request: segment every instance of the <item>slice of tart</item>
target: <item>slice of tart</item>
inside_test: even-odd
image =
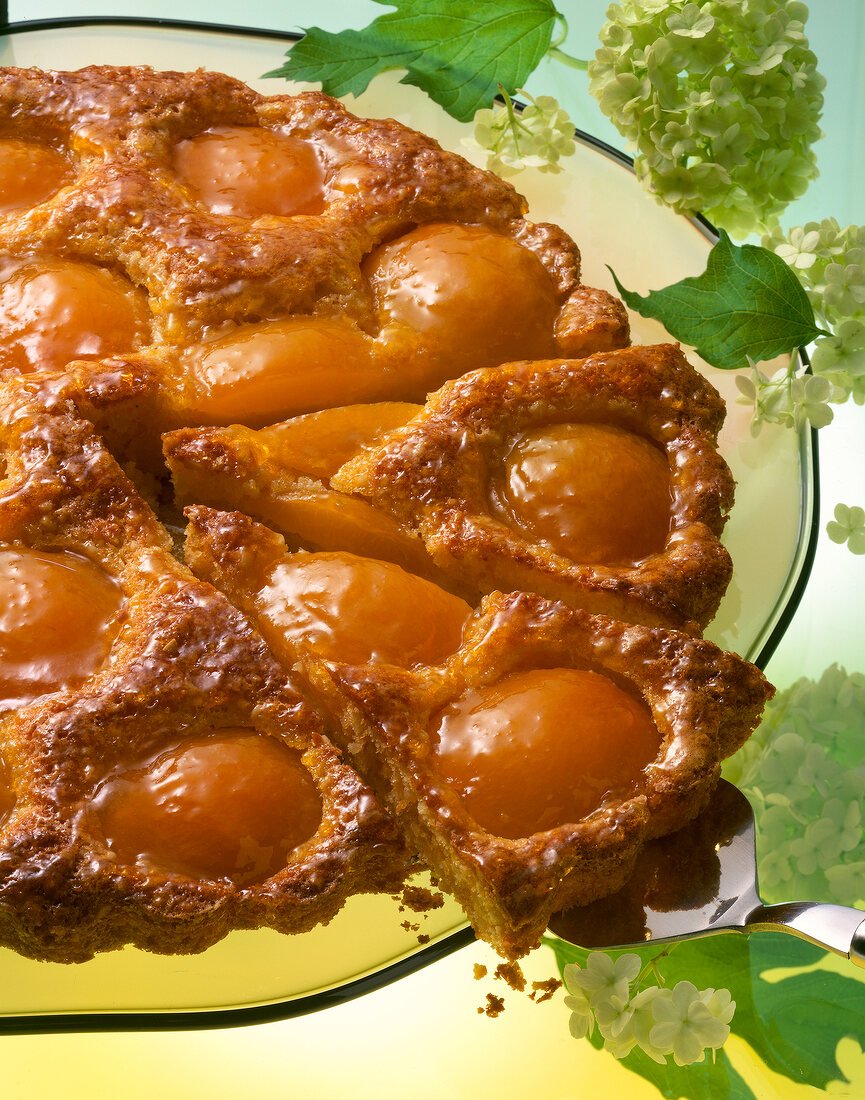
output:
[[[419,653],[416,640],[444,619],[416,596],[401,602],[389,591],[359,593],[343,619],[328,588],[329,607],[288,590],[281,581],[297,561],[281,538],[245,517],[200,507],[190,509],[186,556],[195,573],[211,581],[254,620],[285,667],[295,669],[333,723],[333,736],[394,815],[411,846],[462,905],[477,934],[510,959],[536,947],[552,912],[611,894],[627,879],[646,840],[683,828],[704,806],[719,778],[720,763],[749,737],[772,690],[758,669],[710,643],[676,631],[622,623],[528,593],[492,594],[436,648]],[[401,623],[402,647],[376,645],[393,634],[395,620]]]
[[[0,617],[0,941],[31,957],[69,963],[129,943],[158,952],[199,952],[235,928],[266,926],[298,933],[330,919],[353,892],[395,888],[406,874],[407,856],[401,837],[370,791],[327,738],[321,716],[271,655],[250,621],[211,586],[195,578],[173,557],[171,539],[88,426],[60,402],[48,408],[22,383],[0,387],[0,440],[4,474],[0,487]]]

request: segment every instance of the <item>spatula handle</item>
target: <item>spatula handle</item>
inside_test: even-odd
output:
[[[827,903],[782,903],[758,907],[747,917],[746,926],[749,930],[768,929],[784,930],[849,959],[858,965],[865,967],[865,911]]]

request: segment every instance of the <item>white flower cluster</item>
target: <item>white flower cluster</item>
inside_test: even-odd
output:
[[[752,365],[750,377],[738,376],[736,382],[741,394],[739,401],[753,406],[752,431],[756,435],[763,423],[774,422],[798,428],[806,422],[819,429],[833,420],[832,404],[840,404],[852,399],[857,405],[865,404],[865,226],[849,225],[842,228],[834,217],[792,228],[786,234],[779,229],[763,237],[762,244],[783,259],[797,275],[812,305],[818,326],[832,334],[816,339],[811,356],[811,375],[796,375],[796,362],[770,377]],[[845,543],[854,554],[865,554],[865,512],[860,506],[836,505],[834,520],[827,523],[827,534],[834,542]]]
[[[863,907],[865,903],[865,674],[850,674],[833,664],[818,681],[802,678],[767,705],[763,721],[746,746],[724,764],[724,774],[747,795],[756,810],[758,870],[761,892],[767,902],[795,901],[810,897]]]
[[[834,218],[795,227],[785,234],[778,230],[764,237],[762,243],[786,261],[798,276],[814,309],[818,324],[833,334],[816,340],[811,362],[813,374],[825,379],[831,384],[831,401],[838,404],[851,398],[858,404],[865,404],[865,226],[848,225],[842,229]]]
[[[757,436],[764,423],[778,423],[798,430],[807,423],[816,428],[825,427],[834,417],[829,403],[835,399],[835,392],[830,381],[824,377],[799,373],[799,358],[794,355],[788,366],[769,376],[752,364],[749,376],[738,375],[735,380],[740,393],[739,402],[752,406],[751,433]]]
[[[758,228],[771,226],[789,202],[803,193],[818,171],[811,144],[822,135],[818,125],[825,83],[803,30],[808,8],[796,0],[623,0],[610,6],[600,37],[602,45],[588,67],[591,93],[634,150],[636,172],[655,197],[682,213],[701,212],[733,237],[742,238]]]
[[[728,1037],[735,1006],[728,989],[707,989],[700,991],[689,981],[680,981],[672,989],[656,985],[643,987],[642,982],[648,972],[656,973],[656,958],[644,966],[638,954],[626,953],[615,959],[603,952],[590,952],[583,968],[572,962],[564,967],[564,981],[568,994],[564,1001],[571,1010],[570,1029],[576,1039],[591,1035],[596,1025],[604,1040],[604,1049],[621,1059],[638,1047],[656,1062],[664,1063],[671,1053],[677,1065],[689,1065],[703,1061],[707,1049],[720,1048]]]
[[[575,152],[574,126],[555,98],[548,96],[533,97],[521,90],[515,94],[528,102],[521,109],[504,90],[500,89],[504,103],[494,108],[482,109],[475,113],[473,139],[467,139],[464,144],[487,150],[486,168],[504,177],[511,176],[528,167],[534,167],[543,172],[557,172],[563,170],[559,160]]]

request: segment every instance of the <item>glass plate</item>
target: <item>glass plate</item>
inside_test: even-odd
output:
[[[159,956],[128,948],[73,966],[34,962],[0,948],[0,1027],[11,1030],[195,1028],[291,1017],[324,1008],[395,980],[471,941],[472,934],[455,902],[422,918],[403,912],[390,896],[354,897],[328,926],[292,938],[266,930],[234,933],[199,956]],[[811,436],[769,426],[755,439],[749,431],[750,410],[738,404],[734,376],[711,368],[690,355],[727,400],[729,411],[720,446],[738,482],[737,501],[724,536],[737,568],[733,583],[707,636],[753,661],[764,662],[777,642],[802,589],[813,550],[816,506],[816,454]],[[585,283],[614,290],[607,264],[626,286],[642,293],[704,270],[712,232],[657,205],[639,186],[625,158],[585,135],[560,175],[526,171],[514,180],[529,201],[531,219],[562,224],[581,246]],[[230,73],[266,94],[302,90],[259,75],[278,66],[286,47],[285,36],[150,24],[141,20],[77,20],[59,25],[15,24],[0,46],[0,64],[69,70],[90,64],[148,64],[161,69],[207,68]],[[466,146],[472,127],[453,120],[422,93],[386,73],[348,107],[368,117],[393,116],[482,164],[482,154]],[[657,323],[632,316],[633,342],[652,343],[670,339]],[[420,947],[418,932],[429,940]]]

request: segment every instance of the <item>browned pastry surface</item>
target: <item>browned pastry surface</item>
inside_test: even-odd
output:
[[[330,409],[257,430],[240,426],[178,429],[163,436],[163,450],[172,477],[175,499],[180,505],[201,504],[248,513],[278,529],[296,549],[345,551],[392,562],[417,575],[426,577],[447,588],[462,592],[467,586],[438,569],[419,535],[400,524],[389,512],[365,500],[331,489],[330,478],[347,460],[368,449],[422,410],[420,406],[396,402]],[[466,595],[477,596],[470,584]]]
[[[423,412],[386,438],[378,448],[368,448],[331,477],[331,487],[372,502],[422,537],[432,558],[443,572],[472,581],[480,591],[526,589],[629,621],[690,628],[705,626],[712,619],[729,581],[733,565],[719,538],[733,499],[733,478],[716,445],[725,412],[723,402],[711,385],[689,365],[677,346],[661,345],[594,354],[583,361],[522,362],[505,365],[496,372],[474,371],[430,395]],[[667,459],[671,486],[670,521],[664,545],[636,562],[585,563],[571,558],[513,524],[500,504],[502,469],[509,452],[528,432],[563,423],[608,425],[623,428],[654,444]],[[610,499],[611,512],[620,505]]]
[[[733,477],[716,447],[725,407],[711,385],[689,365],[677,347],[664,346],[622,349],[576,361],[522,362],[465,375],[429,397],[424,407],[393,403],[329,411],[256,431],[243,427],[179,429],[163,436],[163,447],[179,501],[245,511],[273,525],[290,539],[314,549],[342,549],[385,557],[478,601],[482,592],[522,588],[631,621],[698,630],[712,619],[729,581],[733,564],[720,538],[733,497]],[[635,562],[584,562],[516,525],[502,502],[502,474],[509,452],[530,432],[562,424],[602,425],[627,430],[655,447],[669,468],[670,496],[662,544]],[[337,426],[354,418],[369,425],[337,443]],[[625,486],[642,509],[642,485]],[[620,506],[612,494],[603,504],[612,513]],[[574,469],[575,485],[591,473]]]
[[[186,423],[264,423],[331,404],[390,398],[417,400],[447,377],[521,355],[579,354],[628,342],[627,314],[617,298],[581,284],[579,249],[561,229],[525,220],[526,202],[510,185],[395,121],[359,119],[323,93],[264,96],[219,73],[158,73],[146,68],[93,67],[69,73],[11,69],[0,70],[0,139],[23,139],[61,152],[70,165],[65,185],[36,206],[0,215],[0,279],[11,278],[22,265],[69,262],[113,275],[144,311],[137,329],[93,352],[70,353],[66,360],[111,358],[114,373],[132,372],[138,380],[136,402],[146,401],[145,422],[163,429]],[[217,131],[236,130],[294,141],[314,160],[321,175],[321,202],[313,209],[288,214],[224,212],[210,208],[177,167],[180,146]],[[406,255],[415,263],[455,233],[461,242],[434,279],[435,292],[456,285],[458,301],[427,329],[414,326],[414,306],[391,301],[392,282],[405,280]],[[253,344],[255,357],[282,356],[283,367],[237,366]],[[44,371],[46,363],[31,359],[26,369]],[[262,376],[279,373],[278,386]]]
[[[717,783],[720,762],[744,743],[754,727],[772,690],[758,669],[711,644],[674,631],[620,623],[526,593],[487,596],[465,630],[462,646],[439,667],[406,669],[382,664],[355,666],[320,659],[310,648],[280,637],[270,642],[285,663],[300,670],[322,705],[336,716],[342,747],[396,815],[404,831],[440,881],[461,902],[479,935],[507,956],[519,956],[536,945],[552,912],[567,906],[583,904],[620,888],[646,840],[681,829],[703,806]],[[561,668],[596,672],[646,704],[660,737],[657,751],[629,790],[609,792],[587,816],[523,837],[498,836],[477,823],[436,759],[435,717],[469,692],[506,683],[519,674],[540,668],[549,677]],[[254,617],[262,612],[249,578],[262,571],[255,559],[270,563],[286,551],[281,539],[244,516],[197,508],[190,510],[187,558],[197,573],[211,581]],[[531,761],[526,757],[524,782],[531,785]]]
[[[34,957],[69,962],[130,942],[160,952],[201,951],[234,928],[269,926],[285,932],[301,932],[331,918],[352,892],[395,888],[405,873],[405,850],[393,824],[323,733],[322,720],[272,658],[249,621],[212,587],[194,578],[171,554],[168,536],[89,428],[62,406],[46,409],[21,385],[2,388],[1,443],[5,475],[0,485],[0,546],[4,551],[71,552],[96,564],[118,584],[123,600],[109,654],[84,679],[7,710],[0,723],[0,746],[10,809],[0,815],[0,941]],[[290,856],[284,868],[264,879],[202,878],[140,860],[130,866],[108,847],[98,807],[105,783],[176,745],[238,727],[298,752],[321,801],[321,824]]]

